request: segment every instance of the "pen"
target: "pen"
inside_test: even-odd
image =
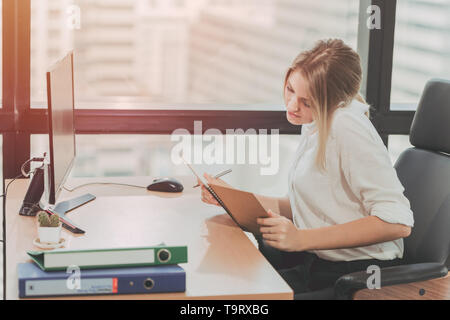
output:
[[[218,174],[213,177],[214,178],[216,179],[221,177],[233,171],[231,170],[233,169],[228,169]],[[199,185],[201,184],[197,184],[197,185],[192,188],[195,188],[201,186]]]

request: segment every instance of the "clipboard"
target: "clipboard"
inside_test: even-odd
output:
[[[199,176],[190,164],[183,159],[184,162],[190,169],[200,182],[216,200],[233,220],[242,230],[250,232],[256,235],[260,235],[259,226],[256,221],[257,218],[265,217],[269,217],[267,210],[270,208],[265,208],[257,196],[252,193],[240,190],[235,188],[231,188],[219,180],[215,183],[209,184],[203,177]]]

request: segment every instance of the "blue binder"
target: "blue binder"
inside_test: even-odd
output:
[[[62,271],[46,272],[33,263],[20,263],[18,267],[19,297],[22,298],[60,296],[95,295],[136,294],[152,293],[181,292],[185,292],[186,277],[184,269],[177,265],[171,265],[144,267],[80,270],[78,278],[76,273]]]

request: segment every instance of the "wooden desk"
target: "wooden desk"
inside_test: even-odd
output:
[[[384,287],[377,290],[364,289],[357,292],[354,296],[354,300],[450,300],[450,277],[448,274],[447,276],[430,280]]]
[[[186,293],[69,297],[74,299],[293,299],[293,293],[291,289],[258,250],[247,235],[224,213],[223,209],[202,203],[200,199],[200,188],[192,189],[195,181],[192,177],[180,178],[186,189],[181,195],[173,194],[160,194],[143,189],[115,186],[94,185],[81,188],[71,193],[61,192],[60,201],[89,192],[97,196],[97,199],[69,213],[68,217],[87,232],[83,235],[74,235],[63,229],[62,235],[67,241],[67,249],[83,248],[154,245],[164,242],[168,245],[188,245],[188,263],[182,265],[186,271]],[[18,212],[28,186],[29,180],[18,180],[12,184],[9,190],[6,206],[7,266],[7,282],[6,299],[18,299],[18,283],[16,269],[17,263],[31,261],[27,258],[26,250],[40,250],[31,243],[37,236],[37,218],[19,216]],[[70,188],[93,181],[103,181],[129,183],[145,186],[153,180],[148,177],[130,177],[128,178],[108,178],[72,179],[65,185]]]

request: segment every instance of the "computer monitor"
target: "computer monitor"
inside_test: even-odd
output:
[[[73,53],[72,51],[54,65],[47,74],[48,117],[49,137],[49,163],[47,164],[45,188],[48,192],[46,199],[50,207],[46,210],[53,214],[58,214],[63,223],[63,226],[69,230],[76,233],[84,233],[84,231],[78,227],[65,216],[66,213],[78,207],[95,199],[92,194],[87,194],[71,199],[60,202],[58,199],[59,195],[74,164],[76,155],[75,138],[74,113],[75,109],[74,88],[74,79]]]
[[[71,170],[75,160],[76,154],[75,138],[74,119],[74,93],[73,60],[73,52],[71,52],[53,66],[47,74],[48,115],[49,133],[49,157],[50,161],[49,172],[50,183],[49,188],[49,204],[55,204],[59,194]]]

